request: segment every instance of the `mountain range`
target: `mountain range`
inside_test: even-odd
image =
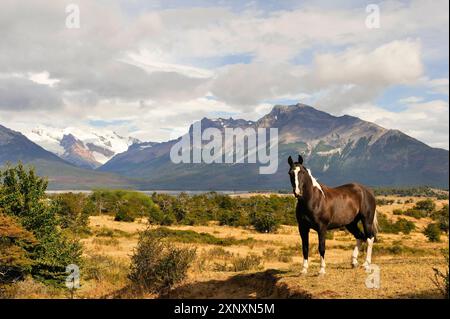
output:
[[[48,177],[50,189],[89,189],[97,187],[126,188],[135,187],[136,182],[112,173],[105,173],[82,168],[74,165],[38,145],[30,140],[24,135],[0,125],[0,168],[10,163],[13,164],[21,162],[36,169],[39,175]]]
[[[114,139],[122,143],[121,148],[110,147],[95,133],[89,138],[72,130],[58,133],[52,148],[42,142],[43,138],[25,134],[43,147],[39,146],[20,134],[16,141],[12,141],[5,132],[11,131],[3,127],[0,131],[0,166],[5,160],[4,150],[11,152],[9,161],[20,160],[35,164],[44,157],[49,165],[69,166],[71,171],[78,169],[98,177],[96,184],[102,184],[106,175],[116,184],[143,189],[206,190],[238,190],[289,189],[290,185],[287,176],[287,156],[301,153],[305,159],[305,164],[319,181],[332,186],[354,181],[373,186],[392,186],[425,185],[448,188],[448,176],[449,152],[443,149],[433,148],[397,130],[390,130],[352,116],[334,116],[303,104],[287,106],[278,105],[273,107],[272,111],[256,121],[228,118],[209,119],[204,117],[200,122],[203,130],[213,127],[219,129],[223,135],[226,128],[278,128],[279,142],[278,160],[279,164],[277,173],[268,175],[259,174],[259,163],[225,164],[174,164],[170,159],[170,148],[182,138],[160,143],[152,142],[141,142],[133,138],[116,136]],[[79,188],[79,181],[71,181],[70,173],[65,180],[73,188]],[[42,131],[35,131],[34,135],[47,135]],[[50,170],[46,170],[51,178],[54,173]],[[187,134],[192,135],[193,125]],[[30,144],[24,149],[25,140]],[[52,150],[57,156],[45,150]]]
[[[133,137],[125,137],[113,132],[105,130],[83,130],[78,128],[70,127],[63,129],[56,129],[51,127],[39,126],[23,133],[28,138],[45,149],[52,152],[68,162],[82,168],[95,169],[106,163],[115,155],[124,152],[130,146],[141,141]]]

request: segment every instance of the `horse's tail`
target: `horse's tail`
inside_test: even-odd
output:
[[[380,229],[379,227],[377,215],[378,215],[378,211],[376,210],[375,210],[373,222],[373,230],[375,238],[376,238],[378,233]]]

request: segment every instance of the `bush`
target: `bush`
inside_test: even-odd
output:
[[[439,225],[436,223],[431,223],[425,228],[424,233],[426,237],[427,237],[430,242],[440,242],[440,238],[441,232]]]
[[[165,241],[151,233],[144,231],[140,236],[138,244],[131,259],[129,278],[134,285],[146,291],[155,292],[161,292],[166,289],[170,288],[175,284],[185,279],[189,267],[195,258],[195,249],[185,248],[178,248],[169,242]]]
[[[160,227],[155,229],[147,230],[147,233],[153,236],[160,238],[166,238],[172,241],[187,243],[200,243],[205,244],[226,246],[235,245],[239,245],[246,244],[254,242],[254,239],[250,238],[244,239],[235,239],[234,237],[220,238],[214,236],[208,233],[200,233],[190,230],[177,230],[171,229],[164,227]]]
[[[116,221],[130,222],[134,222],[135,218],[135,216],[133,212],[128,206],[124,204],[119,207],[114,219]]]
[[[425,211],[423,212],[429,213],[433,212],[435,210],[436,206],[433,200],[431,199],[425,199],[427,200],[418,201],[413,208],[413,209],[418,210]]]
[[[244,257],[236,256],[238,257],[233,258],[232,263],[232,269],[234,272],[245,271],[255,269],[261,269],[262,267],[262,258],[256,254],[250,253],[250,254]]]
[[[427,217],[430,214],[426,211],[417,209],[413,208],[414,209],[409,209],[402,213],[404,214],[404,215],[415,218],[415,219],[419,219]]]
[[[389,233],[398,234],[400,231],[404,234],[408,234],[416,228],[415,224],[413,222],[409,221],[404,218],[400,218],[395,222],[390,221],[386,216],[385,214],[380,213],[378,216],[379,227],[381,232],[385,233]]]
[[[392,205],[395,201],[395,200],[383,198],[376,198],[376,204],[377,206]]]
[[[438,211],[436,211],[432,213],[431,218],[439,224],[439,227],[441,231],[448,233],[449,229],[449,207],[448,205],[444,205],[442,209]]]
[[[252,224],[257,231],[262,233],[266,233],[275,232],[278,228],[280,224],[280,221],[273,215],[274,214],[261,212],[262,213],[257,213],[253,216],[252,220]]]

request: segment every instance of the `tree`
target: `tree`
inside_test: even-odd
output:
[[[21,163],[16,166],[7,166],[5,170],[0,172],[0,206],[5,214],[10,216],[14,216],[25,230],[32,233],[37,240],[38,244],[25,248],[33,262],[31,266],[31,274],[36,278],[56,284],[62,284],[66,276],[65,271],[67,264],[81,264],[81,246],[77,240],[70,240],[63,235],[58,226],[58,220],[54,211],[45,196],[45,191],[47,187],[47,181],[41,177],[37,176],[33,168],[26,169]]]
[[[88,218],[95,210],[91,201],[89,201],[86,195],[82,194],[76,194],[71,192],[57,195],[52,198],[52,205],[59,219],[59,225],[63,228],[67,228],[75,232],[87,230],[88,222]]]
[[[33,263],[27,250],[27,248],[34,246],[37,242],[32,233],[22,228],[15,218],[6,215],[0,211],[0,284],[10,283],[23,278],[26,274],[31,272],[31,267]]]

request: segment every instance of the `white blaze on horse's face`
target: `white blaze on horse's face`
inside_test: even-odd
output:
[[[294,192],[296,196],[300,196],[301,195],[299,187],[299,182],[298,175],[300,171],[300,167],[295,167],[294,171],[295,181],[295,188]]]

